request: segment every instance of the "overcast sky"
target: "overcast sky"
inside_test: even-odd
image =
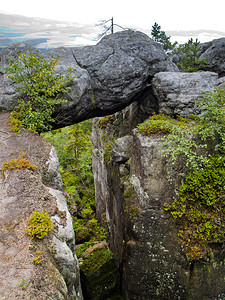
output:
[[[176,0],[141,0],[137,1],[125,0],[115,0],[111,1],[103,0],[65,0],[61,1],[53,0],[5,0],[1,2],[0,11],[27,16],[74,22],[85,24],[97,23],[102,19],[108,19],[114,16],[114,21],[120,25],[135,28],[141,28],[150,29],[156,21],[164,31],[171,30],[194,30],[203,29],[220,31],[225,32],[225,22],[224,13],[225,7],[224,0],[215,0],[211,1],[203,0],[190,0],[186,1]]]

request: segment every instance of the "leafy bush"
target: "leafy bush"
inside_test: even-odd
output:
[[[201,50],[200,43],[197,39],[196,39],[195,43],[192,38],[188,41],[188,42],[182,45],[178,45],[180,46],[174,50],[173,49],[173,54],[181,54],[182,58],[177,64],[183,72],[195,72],[207,66],[207,64],[206,60],[199,60],[199,54]]]
[[[164,154],[174,162],[177,160],[178,156],[183,155],[187,162],[187,166],[195,171],[186,175],[184,184],[180,187],[178,200],[171,204],[166,204],[164,208],[172,213],[170,214],[174,217],[179,228],[178,236],[183,246],[187,256],[191,260],[196,260],[205,258],[210,255],[210,245],[213,243],[225,243],[225,204],[224,200],[225,180],[225,102],[225,90],[216,89],[205,96],[199,106],[201,109],[199,116],[195,116],[195,122],[191,122],[179,127],[174,126],[171,132],[164,141]],[[213,142],[214,147],[213,152],[219,154],[215,156],[211,156],[207,148]]]
[[[195,122],[190,122],[183,126],[173,126],[171,132],[164,141],[164,155],[174,163],[180,155],[185,155],[187,166],[193,169],[201,167],[203,163],[207,163],[209,161],[210,155],[207,151],[204,151],[207,147],[209,140],[215,144],[215,150],[222,154],[225,154],[225,90],[216,89],[204,97],[199,105],[201,108],[201,113],[197,116],[195,116]]]
[[[74,78],[70,78],[71,72],[69,68],[64,76],[56,76],[55,71],[55,67],[58,62],[58,59],[45,60],[41,54],[35,53],[22,53],[15,59],[9,59],[9,65],[5,70],[9,78],[17,84],[16,88],[22,93],[23,98],[18,100],[18,104],[17,105],[12,113],[12,118],[20,120],[25,128],[29,129],[35,132],[43,132],[51,129],[50,123],[55,121],[52,117],[56,105],[66,102],[63,98],[57,97],[60,93],[64,93],[68,92],[70,88],[66,85]]]
[[[53,227],[53,223],[48,214],[46,211],[42,211],[40,212],[35,209],[32,214],[28,220],[28,227],[27,232],[30,237],[33,238],[43,239]]]

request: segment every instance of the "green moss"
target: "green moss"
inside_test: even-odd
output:
[[[88,258],[84,259],[84,261],[80,266],[81,271],[88,275],[90,275],[100,268],[101,266],[113,258],[113,255],[111,251],[105,248],[100,248],[102,249],[97,249],[92,252]]]
[[[139,207],[136,201],[136,194],[133,185],[129,185],[125,188],[124,195],[124,200],[125,206],[124,210],[131,218],[135,216],[139,215]]]
[[[53,227],[53,223],[49,216],[47,212],[43,211],[40,212],[35,209],[32,214],[28,220],[28,227],[27,232],[30,237],[33,238],[43,239]]]
[[[102,128],[106,128],[108,124],[112,124],[115,120],[115,116],[113,115],[109,115],[104,117],[103,117],[99,119],[98,124],[99,128],[104,129]]]
[[[80,246],[79,249],[76,250],[76,252],[77,258],[81,258],[83,254],[86,250],[94,245],[94,242],[86,242]]]
[[[89,242],[105,240],[106,238],[106,231],[103,227],[99,225],[97,220],[95,219],[95,215],[93,214],[91,218],[88,219],[84,218],[72,217],[73,219],[73,226],[76,236],[76,242],[79,243]]]
[[[172,117],[161,114],[156,115],[154,114],[153,116],[149,117],[149,119],[143,123],[138,125],[137,127],[139,132],[143,135],[149,136],[153,136],[155,134],[161,133],[162,135],[163,136],[167,134],[171,133],[174,126],[179,126],[187,124],[189,120],[180,116],[176,116],[176,118],[172,118]]]
[[[224,200],[225,178],[225,157],[216,156],[211,158],[209,163],[205,164],[203,168],[186,175],[184,184],[180,188],[179,192],[180,196],[179,200],[171,204],[165,204],[165,209],[170,212],[179,227],[178,237],[186,253],[187,257],[191,260],[206,259],[211,253],[210,244],[215,243],[224,243],[225,239],[225,205]]]
[[[95,105],[95,101],[94,92],[92,88],[91,93],[92,106],[94,109]]]
[[[11,115],[10,118],[11,118],[9,124],[10,128],[11,128],[10,130],[14,132],[21,133],[21,130],[23,127],[22,121],[19,120],[15,118]]]
[[[110,162],[111,158],[111,148],[114,140],[109,141],[105,146],[105,149],[103,155],[104,163],[108,164]]]
[[[27,159],[25,158],[25,154],[23,151],[19,156],[19,157],[10,161],[6,161],[4,162],[2,167],[1,170],[4,171],[7,169],[10,170],[17,169],[21,169],[25,168],[29,169],[36,170],[37,166],[33,164]]]

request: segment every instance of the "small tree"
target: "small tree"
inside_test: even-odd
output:
[[[159,43],[163,45],[164,50],[171,50],[175,48],[177,44],[177,42],[176,42],[172,44],[170,41],[170,36],[167,36],[165,32],[163,31],[161,31],[161,26],[159,26],[156,22],[152,27],[151,35],[153,39],[154,40]]]
[[[195,72],[207,66],[206,61],[207,60],[199,60],[199,54],[201,50],[200,43],[197,38],[195,42],[194,42],[192,38],[185,44],[179,46],[178,48],[173,51],[173,54],[181,54],[182,56],[181,60],[180,60],[177,64],[183,72]]]
[[[103,26],[104,32],[100,34],[99,34],[98,38],[101,38],[109,32],[112,34],[114,33],[114,28],[117,27],[121,28],[123,30],[127,30],[131,28],[126,28],[117,24],[114,23],[114,20],[112,16],[112,18],[108,20],[103,20],[99,22],[101,23],[95,25],[98,26]],[[107,24],[110,22],[110,25]]]
[[[55,67],[58,62],[58,59],[45,60],[41,54],[35,53],[27,53],[29,54],[21,53],[17,59],[9,59],[9,65],[5,70],[11,80],[18,84],[16,87],[22,94],[23,98],[18,100],[18,103],[11,114],[11,118],[17,119],[21,121],[24,127],[38,133],[52,129],[50,123],[55,121],[52,117],[56,105],[66,102],[63,98],[57,96],[61,93],[68,92],[70,88],[66,85],[74,78],[70,77],[71,71],[69,68],[64,76],[56,76],[55,71]]]

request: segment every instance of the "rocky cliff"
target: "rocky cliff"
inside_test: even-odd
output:
[[[62,192],[62,182],[60,177],[58,160],[56,152],[52,145],[37,135],[22,129],[21,133],[11,132],[8,124],[9,120],[9,114],[0,112],[0,205],[1,211],[0,220],[1,224],[0,237],[0,276],[1,280],[0,291],[0,299],[83,299],[80,284],[78,263],[75,254],[75,240],[71,217],[67,208],[66,200]],[[27,234],[29,217],[35,209],[48,212],[53,222],[53,228],[43,240],[33,239]],[[37,167],[33,170],[26,166],[26,162]],[[8,163],[8,167],[3,167]]]
[[[55,115],[57,122],[54,126],[59,127],[70,125],[95,116],[102,116],[113,113],[122,109],[135,101],[144,102],[144,107],[146,99],[150,99],[147,109],[150,109],[158,103],[152,90],[152,79],[155,74],[161,72],[173,72],[173,77],[175,76],[174,72],[179,72],[178,67],[172,62],[172,58],[165,53],[160,45],[141,32],[128,30],[104,37],[97,45],[84,47],[75,49],[63,48],[57,48],[45,55],[47,60],[50,57],[59,57],[59,63],[56,68],[56,74],[64,74],[69,66],[75,79],[70,83],[71,91],[65,97],[68,101],[58,108]],[[16,57],[20,52],[36,53],[38,50],[24,43],[19,43],[10,45],[10,46],[0,51],[0,111],[4,110],[8,111],[12,110],[20,96],[15,88],[15,84],[7,78],[4,69],[7,66],[8,58]],[[202,48],[201,59],[205,59],[208,63],[207,71],[216,72],[221,79],[224,75],[224,50],[225,38],[209,42]],[[168,90],[169,97],[172,97],[173,92]],[[178,85],[179,80],[175,79]],[[167,83],[170,84],[167,77]],[[195,81],[198,79],[190,79]]]
[[[224,254],[222,245],[212,248],[212,255],[211,260],[194,262],[189,261],[185,256],[185,252],[177,238],[177,229],[171,215],[164,210],[164,203],[173,203],[178,197],[178,191],[184,179],[185,174],[189,172],[185,164],[185,160],[181,159],[174,165],[167,161],[161,152],[163,140],[156,135],[151,137],[141,135],[137,129],[130,130],[126,123],[135,125],[138,119],[138,106],[132,105],[121,112],[109,117],[95,119],[93,123],[93,141],[94,145],[93,158],[93,170],[95,178],[97,216],[107,227],[110,246],[122,275],[122,291],[125,299],[224,299],[225,295],[224,284]]]

